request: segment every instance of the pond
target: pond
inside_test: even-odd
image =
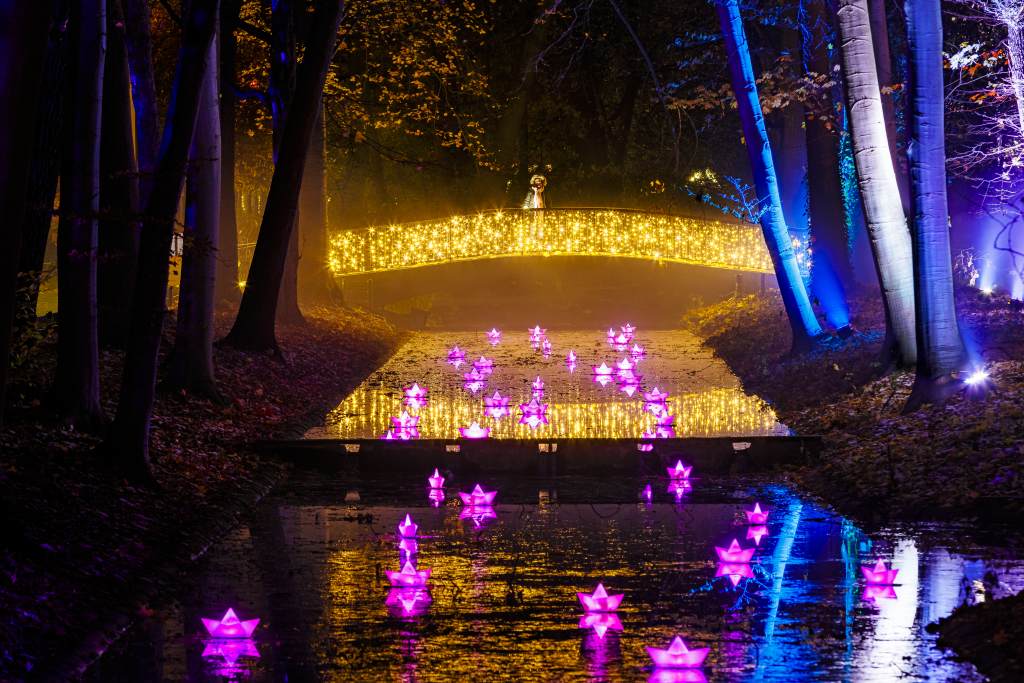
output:
[[[688,486],[668,478],[487,479],[479,483],[497,495],[490,512],[464,509],[457,492],[469,492],[476,481],[445,481],[442,495],[430,494],[426,475],[371,479],[307,469],[299,471],[202,559],[174,595],[134,629],[91,671],[91,680],[219,680],[434,681],[467,680],[890,681],[899,678],[967,681],[982,680],[972,667],[937,649],[925,627],[963,603],[989,600],[1024,588],[1024,563],[992,545],[961,539],[961,530],[951,527],[890,528],[867,536],[853,524],[782,487],[762,479],[707,479],[694,472]],[[396,529],[407,513],[418,527],[414,567],[432,572],[425,589],[391,590],[386,572],[399,570],[406,558]],[[651,671],[647,647],[665,648],[677,634],[692,648],[710,648],[702,669],[681,672]],[[230,607],[243,619],[261,619],[250,640],[218,641],[208,637],[200,618],[219,618]],[[600,581],[611,594],[625,596],[615,615],[585,617],[576,592],[590,593]],[[867,588],[861,570],[881,557],[898,571],[894,588]],[[733,539],[754,552],[748,563],[724,565],[717,559],[716,546],[727,548]],[[744,513],[757,501],[769,512],[763,529],[748,527]],[[640,494],[650,484],[650,501]]]

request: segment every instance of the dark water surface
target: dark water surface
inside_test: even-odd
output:
[[[494,519],[466,517],[456,492],[469,490],[475,482],[449,482],[436,508],[429,498],[425,480],[354,480],[339,474],[301,470],[204,558],[173,594],[95,666],[90,680],[478,681],[691,680],[695,678],[656,678],[644,646],[664,647],[678,633],[693,647],[711,647],[702,675],[713,681],[805,681],[982,680],[973,669],[936,648],[925,627],[963,603],[992,599],[1024,588],[1024,563],[998,547],[964,541],[953,527],[894,528],[866,536],[856,526],[781,487],[757,480],[695,480],[678,496],[665,477],[648,480],[486,480],[483,488],[498,490]],[[429,588],[407,609],[390,597],[385,571],[401,568],[395,527],[407,512],[420,527],[416,567],[433,570]],[[618,613],[622,628],[598,638],[593,628],[581,628],[577,591],[591,591],[598,582],[625,597]],[[262,620],[251,641],[220,643],[207,639],[199,617],[218,617],[229,607]],[[899,570],[894,597],[865,598],[860,569],[880,556]],[[715,549],[735,539],[755,550],[749,578],[719,577]],[[757,545],[749,538],[742,511],[757,500],[770,509],[767,532]],[[644,485],[652,485],[653,503],[638,502]]]

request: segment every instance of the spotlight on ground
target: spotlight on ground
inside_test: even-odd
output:
[[[972,372],[964,379],[964,383],[969,386],[974,387],[980,386],[988,382],[989,376],[988,372],[983,369],[977,369]]]

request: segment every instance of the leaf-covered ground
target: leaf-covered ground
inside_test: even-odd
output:
[[[1009,681],[1018,682],[1024,680],[1024,607],[1024,592],[1013,596],[957,609],[951,616],[928,627],[939,632],[938,646],[954,650],[961,657],[969,661],[993,681]]]
[[[281,475],[281,466],[246,451],[245,444],[258,439],[295,436],[316,422],[394,350],[400,335],[380,318],[345,309],[317,309],[308,316],[308,325],[279,329],[279,341],[285,358],[221,349],[215,351],[218,385],[228,402],[221,405],[180,393],[160,393],[153,418],[152,445],[159,490],[136,488],[99,468],[92,450],[100,441],[96,436],[74,432],[47,418],[46,394],[54,369],[54,339],[46,338],[14,375],[8,424],[0,432],[0,657],[0,680],[65,677],[84,664],[111,634],[127,623],[131,608],[144,609],[145,599],[173,581],[189,560],[229,528],[238,513],[258,500]],[[122,354],[104,351],[101,361],[105,410],[113,417]],[[218,320],[223,334],[231,319]]]

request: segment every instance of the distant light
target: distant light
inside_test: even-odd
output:
[[[994,291],[994,286],[986,286],[986,287],[979,288],[981,292],[986,295],[992,295]]]
[[[964,383],[969,386],[978,386],[987,382],[989,378],[989,373],[985,370],[979,368],[970,373],[964,380]]]
[[[240,280],[237,282],[237,286],[239,290],[244,290],[246,286],[247,281],[245,280]]]

